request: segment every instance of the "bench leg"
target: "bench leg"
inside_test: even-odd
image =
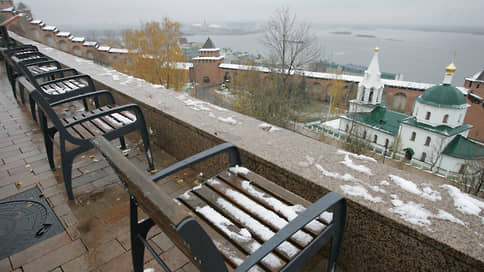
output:
[[[148,132],[145,125],[144,124],[140,130],[140,131],[144,146],[146,153],[147,160],[149,165],[149,169],[150,171],[154,169],[154,165],[152,153],[150,146],[149,137]]]
[[[126,145],[124,136],[122,136],[119,138],[121,147],[119,147],[123,150],[127,149],[126,148]]]
[[[332,272],[336,271],[336,267],[337,261],[342,244],[343,240],[343,236],[346,223],[346,209],[347,211],[346,201],[338,203],[335,207],[334,213],[335,217],[333,218],[335,226],[335,232],[331,240],[331,244],[330,253],[328,261],[328,271]]]
[[[132,256],[132,260],[134,272],[143,272],[145,244],[142,241],[146,239],[148,231],[154,226],[154,222],[151,218],[138,223],[138,219],[137,206],[136,201],[133,196],[130,196],[130,233]],[[170,271],[165,263],[160,263],[165,270],[166,271]]]
[[[64,154],[64,152],[61,152],[62,169],[63,177],[68,197],[69,201],[74,199],[72,187],[72,166],[73,158],[69,155]]]
[[[36,108],[35,101],[29,94],[30,111],[31,110],[32,117],[34,121],[38,121],[37,120],[35,112]]]
[[[19,84],[17,85],[19,86],[15,86],[12,88],[14,88],[18,87],[19,91],[20,99],[22,104],[25,104],[25,91],[24,86],[23,86]]]
[[[53,137],[54,136],[49,133],[49,129],[47,127],[47,122],[46,118],[41,111],[40,113],[39,111],[39,122],[44,139],[44,142],[48,159],[49,165],[51,170],[55,171],[55,165],[53,151],[53,143],[52,139]]]
[[[7,64],[7,60],[5,63],[6,67],[7,77],[10,83],[13,93],[14,97],[17,98],[15,88],[15,77],[13,73],[14,73],[12,69],[8,63]]]

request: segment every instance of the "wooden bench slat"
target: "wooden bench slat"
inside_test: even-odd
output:
[[[278,231],[288,224],[288,221],[275,212],[268,206],[261,205],[261,203],[249,197],[250,195],[241,186],[236,188],[240,190],[235,190],[235,188],[229,187],[220,179],[212,180],[206,183],[220,194],[234,202],[243,210],[266,225],[271,227],[276,232]],[[303,231],[298,231],[291,237],[290,241],[296,244],[300,247],[305,247],[313,240],[313,236]],[[244,181],[238,180],[239,184]]]
[[[269,182],[264,178],[250,171],[247,175],[236,175],[226,170],[219,175],[219,178],[242,191],[257,202],[278,214],[287,221],[291,220],[301,212],[295,210],[297,204],[300,207],[305,208],[309,206],[307,201],[298,197],[291,197],[292,193],[285,191],[278,186],[270,185],[273,190],[278,192],[278,194],[273,194],[273,191],[264,190],[261,184],[263,185]],[[310,233],[315,236],[319,234],[325,228],[326,224],[320,221],[314,221],[304,227],[305,231]],[[250,184],[244,184],[243,180],[250,181]],[[290,202],[286,200],[291,199],[299,202]],[[288,198],[284,198],[283,194],[288,196]]]
[[[230,199],[218,194],[207,186],[203,186],[195,192],[198,196],[203,198],[212,208],[214,208],[230,220],[242,227],[247,229],[262,243],[270,239],[275,233],[273,230],[268,227],[265,223],[258,220],[256,218],[253,214],[246,212],[240,208],[239,203],[236,203]],[[289,242],[285,242],[276,249],[276,252],[287,261],[293,258],[300,250],[300,249]]]
[[[182,196],[179,199],[192,210],[197,213],[198,217],[204,220],[219,232],[227,239],[228,239],[238,247],[244,250],[247,255],[256,251],[261,245],[259,242],[253,239],[247,229],[241,229],[236,225],[215,210],[193,193],[187,193]],[[278,271],[287,263],[271,252],[261,262],[261,264],[268,269],[272,271]],[[210,232],[206,232],[210,235]]]

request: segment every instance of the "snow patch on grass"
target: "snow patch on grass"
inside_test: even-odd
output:
[[[411,193],[418,195],[423,198],[433,201],[440,200],[442,199],[440,194],[439,192],[434,190],[429,186],[425,186],[422,190],[413,182],[400,177],[395,175],[389,175],[389,176],[392,181],[403,189]]]
[[[371,169],[363,165],[359,165],[354,163],[353,162],[349,157],[349,155],[345,155],[344,161],[340,162],[349,168],[350,168],[361,173],[371,176],[372,174]]]
[[[439,187],[447,189],[448,193],[453,199],[454,205],[458,211],[465,214],[478,216],[483,208],[484,210],[484,202],[473,198],[468,194],[462,192],[457,188],[451,185],[446,184]],[[481,219],[484,224],[484,218],[481,218]]]
[[[353,157],[353,158],[376,163],[377,162],[374,158],[360,154],[360,155],[346,151],[340,149],[336,151],[338,152],[336,153],[346,155]]]
[[[369,194],[367,189],[360,185],[341,185],[340,187],[345,193],[350,195],[355,196],[361,197],[367,200],[375,203],[382,202],[382,199],[379,197],[374,197],[370,194]]]

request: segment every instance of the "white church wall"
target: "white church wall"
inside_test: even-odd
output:
[[[445,108],[441,108],[428,105],[417,102],[416,101],[413,116],[416,116],[418,122],[424,123],[429,125],[436,126],[445,124],[451,127],[456,127],[462,125],[463,123],[467,108],[461,109]],[[448,115],[447,123],[443,122],[445,114]],[[429,120],[426,119],[428,111],[430,112],[430,116]]]
[[[400,134],[402,146],[402,152],[404,152],[403,149],[410,148],[415,152],[413,156],[414,160],[421,160],[424,152],[426,153],[425,162],[430,163],[435,162],[438,156],[450,141],[454,137],[445,137],[441,135],[433,133],[423,129],[411,126],[405,124],[401,124]],[[430,141],[429,145],[426,145],[427,137],[430,137]],[[412,133],[415,132],[415,139],[412,140]]]
[[[368,126],[346,119],[342,118],[341,117],[340,122],[339,130],[347,136],[350,132],[354,135],[358,135],[362,140],[366,130],[366,135],[365,139],[372,147],[381,151],[384,151],[385,147],[386,140],[388,140],[388,148],[390,148],[395,140],[394,136],[372,128]],[[375,143],[374,140],[375,134],[377,138]]]
[[[459,172],[463,164],[465,164],[465,160],[452,157],[446,155],[442,155],[437,165],[443,172],[447,171],[455,173]],[[446,174],[448,173],[443,173]]]

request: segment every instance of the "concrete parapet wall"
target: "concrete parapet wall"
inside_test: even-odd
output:
[[[145,82],[133,80],[126,84],[124,76],[115,71],[54,49],[45,50],[45,46],[40,46],[40,51],[66,65],[92,76],[98,86],[112,91],[119,103],[136,103],[140,105],[153,132],[151,136],[152,142],[180,159],[196,153],[222,142],[231,142],[241,148],[245,166],[306,199],[313,201],[331,190],[346,196],[349,202],[348,218],[342,250],[339,261],[340,266],[349,271],[484,271],[484,235],[480,216],[466,215],[456,209],[452,198],[439,181],[402,171],[388,166],[351,157],[355,164],[363,165],[370,169],[371,175],[350,169],[341,163],[345,157],[334,147],[283,129],[268,131],[260,128],[261,121],[233,112],[204,104],[205,110],[187,102],[191,98],[181,93],[159,88]],[[419,226],[403,219],[394,210],[391,193],[406,203],[417,203],[433,214],[439,209],[445,210],[465,222],[465,226],[445,220],[429,218],[430,223]],[[431,201],[400,187],[389,178],[390,173],[415,182],[419,188],[427,185],[441,196],[440,200]],[[200,167],[207,177],[227,166],[219,160],[213,160]],[[360,186],[366,189],[370,198],[343,190],[344,186]],[[324,168],[327,172],[352,175],[358,181],[347,181],[326,175],[319,168]],[[379,186],[385,193],[370,190],[370,186]],[[17,39],[23,43],[34,43],[29,40],[13,35]],[[388,181],[388,185],[380,185],[382,180]]]

